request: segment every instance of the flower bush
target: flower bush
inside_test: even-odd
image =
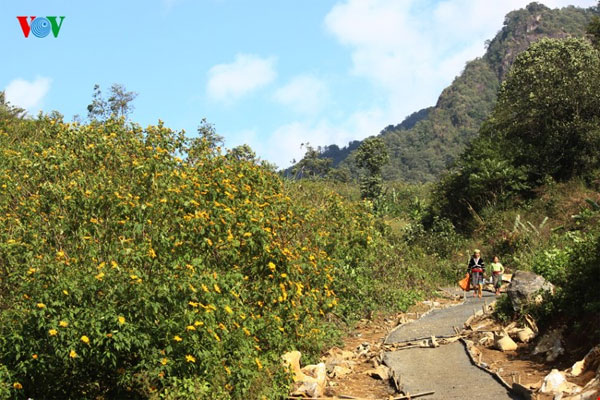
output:
[[[280,354],[294,348],[314,355],[334,330],[326,329],[324,316],[345,304],[369,303],[377,294],[371,283],[370,262],[376,259],[374,241],[382,242],[382,234],[366,204],[350,202],[328,191],[320,203],[294,194],[270,168],[226,154],[204,139],[187,139],[182,132],[174,132],[161,124],[144,128],[117,120],[80,125],[42,116],[36,120],[0,120],[0,395],[17,398],[235,398],[279,398],[288,392],[289,374],[280,367]],[[342,315],[351,307],[340,308]]]
[[[196,396],[207,393],[236,398],[258,397],[263,393],[273,398],[286,391],[287,374],[279,368],[279,355],[291,346],[313,350],[324,334],[320,315],[337,303],[330,286],[334,278],[333,266],[313,234],[300,229],[305,223],[292,200],[284,193],[281,180],[267,169],[250,162],[237,160],[159,125],[142,129],[138,126],[125,127],[121,121],[80,125],[42,117],[36,121],[11,121],[0,125],[0,175],[2,179],[0,202],[0,363],[10,371],[12,393],[17,397],[49,398],[178,396],[177,390]]]

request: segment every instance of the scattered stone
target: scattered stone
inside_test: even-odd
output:
[[[539,330],[535,321],[528,313],[527,315],[526,313],[525,318],[526,323],[531,330],[537,335],[539,332]]]
[[[512,340],[508,334],[502,334],[502,335],[494,333],[494,347],[504,352],[509,351],[513,351],[517,350],[517,344]]]
[[[282,357],[285,365],[293,372],[294,376],[294,382],[298,382],[303,380],[304,376],[302,372],[300,367],[300,363],[301,353],[298,351],[290,351],[292,352],[285,353]]]
[[[583,359],[577,362],[572,366],[570,371],[571,375],[576,377],[580,375],[584,372],[588,370],[599,369],[595,372],[600,375],[600,345],[597,345],[589,351]]]
[[[532,301],[538,301],[542,299],[539,295],[541,291],[549,291],[550,293],[554,293],[554,287],[551,283],[547,281],[541,276],[529,271],[516,271],[507,290],[508,296],[515,311],[519,311],[525,305]]]
[[[384,380],[384,381],[389,379],[390,377],[390,369],[384,365],[380,365],[376,368],[365,371],[365,375],[366,374],[376,379]]]
[[[492,332],[485,332],[481,338],[479,340],[479,344],[487,347],[488,346],[492,345],[494,342],[494,336]]]
[[[566,389],[567,383],[565,376],[557,369],[553,369],[544,379],[540,389],[540,393],[551,394],[555,394],[562,393],[563,389]]]
[[[519,330],[516,335],[519,341],[523,343],[527,343],[533,339],[536,335],[534,331],[531,328],[527,327]]]
[[[326,386],[326,367],[324,363],[320,363],[318,364],[305,366],[302,370],[304,377],[302,381],[296,383],[296,387],[292,394],[294,396],[322,397]]]
[[[348,367],[340,365],[335,365],[337,366],[334,366],[330,374],[329,375],[330,378],[340,378],[352,373],[352,369]]]
[[[349,351],[343,350],[337,347],[332,347],[326,354],[325,360],[326,359],[336,359],[347,360],[351,360],[353,359],[355,355],[353,352]]]
[[[357,347],[355,351],[356,357],[358,358],[368,355],[371,346],[370,345],[368,342],[364,342],[358,346]]]
[[[581,360],[576,362],[575,362],[571,368],[571,370],[570,372],[572,376],[576,377],[582,374],[584,370],[585,366],[585,360]]]
[[[533,352],[534,355],[541,354],[546,354],[546,361],[551,362],[555,361],[559,356],[563,354],[565,350],[562,344],[562,330],[560,329],[549,331],[549,332],[542,336],[542,337],[535,348]]]

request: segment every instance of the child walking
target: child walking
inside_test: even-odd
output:
[[[502,284],[502,277],[505,271],[503,265],[499,261],[499,257],[495,255],[491,264],[492,271],[493,285],[495,289],[495,294],[498,295],[500,294],[500,288]]]

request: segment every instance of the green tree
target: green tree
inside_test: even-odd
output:
[[[126,118],[130,115],[134,108],[132,102],[137,96],[136,92],[127,91],[124,85],[115,83],[111,86],[108,98],[106,100],[103,96],[99,85],[95,84],[91,103],[87,106],[88,114],[88,118],[91,120],[106,120],[110,118],[117,119],[121,117]]]
[[[516,166],[525,166],[533,183],[548,175],[562,180],[599,167],[600,148],[600,55],[585,39],[571,38],[565,40],[543,39],[535,43],[518,57],[500,91],[498,101],[487,130],[481,131],[503,145],[501,150],[511,155]]]
[[[357,166],[364,170],[360,179],[361,198],[373,200],[381,196],[383,187],[382,170],[383,166],[389,161],[389,156],[386,144],[382,138],[373,136],[364,140],[357,150],[355,161]]]
[[[314,148],[308,143],[304,143],[300,145],[305,147],[306,151],[304,157],[292,168],[293,175],[298,178],[310,178],[323,177],[330,171],[332,163],[332,158],[323,158],[319,149]]]
[[[596,14],[588,25],[586,29],[586,33],[588,34],[591,41],[594,46],[598,49],[600,49],[600,16]],[[600,2],[597,8],[600,15]]]
[[[228,154],[228,156],[240,161],[256,162],[257,160],[256,154],[248,144],[245,144],[234,147]]]
[[[11,105],[6,99],[4,91],[0,91],[0,119],[21,118],[27,113],[24,109]]]

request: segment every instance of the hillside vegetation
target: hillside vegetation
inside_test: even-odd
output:
[[[2,398],[237,398],[278,398],[286,392],[289,377],[280,366],[280,354],[298,348],[310,356],[336,337],[339,328],[327,321],[349,321],[381,306],[399,310],[411,304],[426,287],[423,273],[410,262],[399,261],[402,256],[415,260],[424,255],[407,249],[373,213],[371,203],[342,197],[321,185],[308,182],[300,184],[285,183],[268,167],[233,152],[223,153],[207,139],[215,132],[190,140],[160,124],[143,128],[112,118],[83,125],[63,122],[56,114],[31,120],[18,118],[18,111],[3,103],[0,125],[0,321],[0,393]]]

